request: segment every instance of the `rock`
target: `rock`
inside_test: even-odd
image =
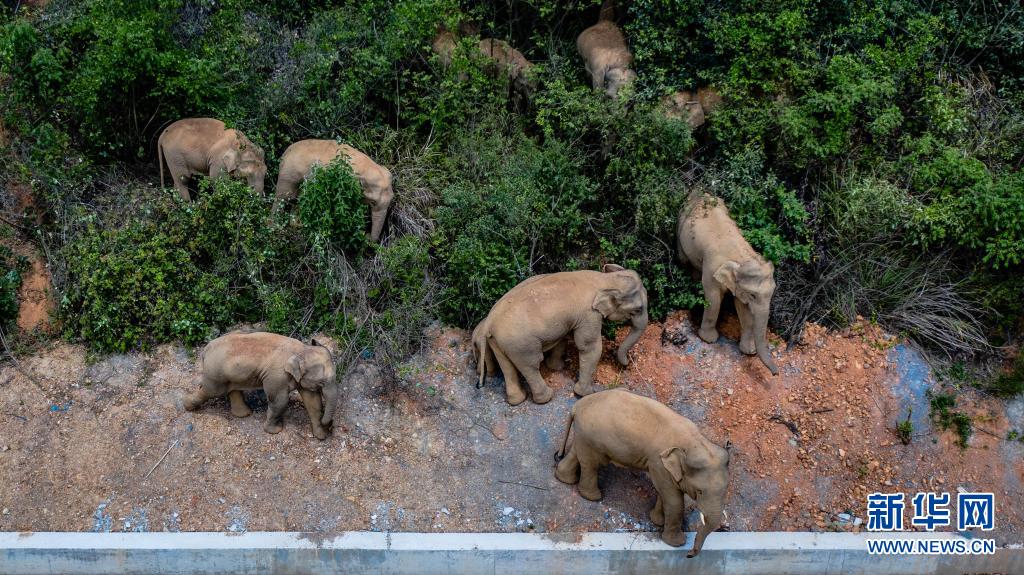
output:
[[[506,507],[502,509],[502,514],[503,516],[507,516],[514,512],[514,508],[510,507]]]
[[[853,522],[855,527],[859,527],[863,522],[863,519],[856,517]]]
[[[492,425],[490,429],[492,433],[497,439],[502,440],[507,439],[508,435],[508,426],[507,422],[503,420],[499,420]]]
[[[841,522],[844,523],[848,523],[852,521],[853,519],[852,515],[851,515],[847,513],[841,513],[837,515],[837,519]]]

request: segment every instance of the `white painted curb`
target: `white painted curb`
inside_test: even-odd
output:
[[[224,574],[271,573],[278,575],[318,573],[373,574],[568,574],[673,573],[785,575],[816,574],[903,574],[1024,573],[1024,549],[998,549],[994,555],[931,555],[871,556],[866,551],[866,539],[964,539],[955,533],[913,533],[877,534],[769,532],[759,533],[726,532],[710,534],[701,554],[692,560],[685,557],[694,535],[682,549],[670,548],[652,533],[520,534],[346,532],[332,535],[283,532],[242,533],[0,533],[0,574],[193,574]]]

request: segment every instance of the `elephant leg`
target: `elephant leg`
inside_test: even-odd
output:
[[[658,526],[663,526],[665,519],[663,501],[659,493],[654,508],[650,511],[649,516],[651,522]]]
[[[542,376],[539,369],[540,363],[544,361],[543,352],[536,350],[523,356],[518,356],[514,361],[525,379],[531,391],[532,399],[536,404],[543,404],[548,402],[552,399],[554,394],[552,389],[547,385]]]
[[[206,400],[225,395],[229,391],[226,384],[208,379],[201,375],[197,378],[198,388],[196,392],[187,396],[183,402],[185,411],[193,411],[199,407]]]
[[[739,348],[741,352],[748,355],[752,355],[756,353],[756,349],[755,340],[753,334],[753,317],[748,305],[735,297],[734,301],[741,327],[741,336],[739,342]]]
[[[232,415],[239,418],[247,417],[251,415],[252,411],[246,403],[244,399],[243,392],[240,390],[233,390],[228,392],[228,397]]]
[[[186,202],[191,200],[187,185],[190,178],[191,174],[187,167],[177,162],[173,163],[168,160],[167,164],[173,183],[175,189]]]
[[[287,201],[294,199],[297,196],[298,182],[289,177],[280,174],[275,189],[275,198],[273,204],[273,210],[277,211],[281,209]]]
[[[663,524],[662,539],[666,544],[677,547],[683,545],[686,541],[686,536],[682,530],[683,506],[684,502],[683,493],[675,489],[668,492],[663,492],[659,491],[659,500],[662,501],[663,513]]]
[[[574,341],[579,353],[579,373],[578,380],[573,389],[575,394],[582,397],[593,393],[593,379],[602,351],[600,325],[599,320],[596,326],[584,326],[577,329],[573,335]]]
[[[720,307],[724,293],[722,288],[715,282],[704,281],[705,298],[708,304],[704,311],[700,329],[698,330],[698,334],[706,343],[714,343],[718,340],[719,334],[716,328]]]
[[[593,501],[597,501],[603,498],[603,494],[598,485],[598,472],[603,460],[590,446],[577,446],[577,457],[579,461],[580,469],[580,476],[577,488],[580,495],[586,499]]]
[[[556,479],[564,483],[572,485],[578,483],[580,478],[580,463],[576,453],[575,442],[569,448],[563,459],[557,464],[555,472]]]
[[[268,410],[264,429],[267,433],[276,434],[283,430],[283,414],[287,406],[288,400],[288,395],[287,388],[286,390],[268,393]]]
[[[329,435],[328,430],[320,423],[323,415],[323,406],[321,396],[319,392],[305,389],[299,389],[299,393],[301,397],[303,404],[310,418],[311,422],[313,435],[320,440],[325,440]]]
[[[494,354],[495,358],[501,369],[505,382],[507,402],[511,405],[519,405],[526,399],[526,395],[519,382],[518,373],[512,362],[498,346],[492,340],[489,346]]]
[[[565,365],[564,356],[566,348],[566,340],[563,338],[549,351],[545,361],[546,366],[553,371],[559,371],[563,369]]]

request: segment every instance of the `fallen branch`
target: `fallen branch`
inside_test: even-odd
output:
[[[166,457],[170,451],[173,447],[177,446],[178,442],[176,439],[166,450],[161,457],[145,475],[142,479],[144,480],[148,478],[162,462]]]
[[[520,482],[500,480],[499,478],[498,483],[518,485],[528,487],[539,490],[550,491],[550,489],[548,488]]]
[[[811,413],[813,414],[818,414],[830,412],[834,411],[834,409],[832,408],[825,408],[823,409],[812,410]]]
[[[780,414],[775,414],[770,417],[769,420],[777,422],[787,427],[792,433],[798,437],[801,435],[798,426],[794,423],[786,419]]]

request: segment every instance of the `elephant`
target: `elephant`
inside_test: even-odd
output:
[[[284,201],[297,198],[299,185],[308,176],[314,164],[326,166],[342,153],[346,156],[355,176],[360,182],[365,200],[370,207],[371,215],[370,239],[375,242],[379,241],[387,213],[393,199],[392,174],[388,169],[374,162],[369,156],[350,146],[331,140],[321,140],[309,139],[294,143],[286,149],[281,159],[275,195],[275,209],[279,209]]]
[[[695,190],[689,197],[679,216],[677,230],[677,254],[681,264],[691,263],[700,273],[707,305],[698,334],[705,342],[714,343],[719,335],[716,326],[722,300],[727,290],[733,294],[741,326],[740,350],[747,355],[756,354],[774,376],[778,371],[767,342],[767,328],[771,302],[776,286],[774,279],[774,266],[753,249],[729,214],[724,202],[720,199]]]
[[[692,131],[705,124],[705,114],[696,94],[688,90],[681,90],[663,97],[661,101],[662,111],[666,117],[674,119],[685,120]]]
[[[615,98],[621,90],[636,79],[636,73],[631,69],[633,57],[626,45],[624,37],[618,26],[610,20],[601,20],[596,24],[586,29],[577,37],[577,48],[585,63],[586,69],[592,79],[593,89],[604,90],[609,97]]]
[[[621,366],[629,365],[628,352],[637,342],[648,325],[648,301],[646,291],[638,274],[613,264],[606,264],[601,271],[586,270],[545,274],[528,278],[513,288],[495,303],[487,317],[474,330],[472,338],[478,373],[477,388],[482,387],[486,375],[495,373],[495,362],[500,367],[505,379],[506,397],[509,404],[518,405],[527,398],[519,383],[519,372],[525,378],[535,403],[542,404],[553,398],[553,392],[541,375],[538,367],[543,360],[551,370],[563,369],[567,335],[571,335],[580,355],[579,377],[573,391],[582,397],[593,393],[592,382],[602,351],[601,327],[604,319],[631,322],[631,330],[617,351],[616,357]]]
[[[523,54],[504,41],[491,38],[479,40],[479,51],[494,62],[492,73],[497,74],[504,72],[516,93],[526,98],[530,97],[537,87],[532,75],[533,64],[528,61]]]
[[[186,181],[194,175],[206,175],[212,178],[225,175],[235,178],[243,179],[260,195],[264,195],[264,182],[267,170],[263,149],[254,144],[240,131],[227,128],[222,121],[209,118],[190,118],[175,121],[163,131],[158,140],[158,159],[160,167],[161,187],[164,187],[164,167],[166,163],[175,188],[186,201],[191,200]]]
[[[458,46],[458,40],[454,33],[442,27],[432,42],[432,51],[438,55],[439,60],[444,68],[450,68],[454,53]]]
[[[692,422],[658,401],[618,389],[609,389],[582,398],[574,404],[569,413],[561,449],[556,454],[555,478],[566,484],[577,484],[580,496],[592,501],[601,500],[602,493],[598,485],[598,468],[609,463],[625,467],[646,470],[658,494],[656,504],[649,514],[650,521],[662,527],[662,540],[669,545],[682,546],[687,539],[681,528],[685,496],[689,496],[696,504],[702,523],[697,532],[694,544],[686,557],[694,557],[699,553],[707,536],[727,520],[724,504],[728,483],[728,472],[731,444],[721,447],[707,439]],[[570,431],[574,431],[573,442],[566,452]]]
[[[289,391],[297,389],[311,421],[313,435],[320,440],[326,439],[333,427],[333,415],[339,399],[339,384],[336,379],[336,367],[330,350],[314,338],[309,346],[296,339],[272,333],[236,331],[226,334],[208,343],[200,355],[201,374],[197,377],[198,390],[184,399],[184,409],[194,412],[205,400],[225,395],[229,398],[232,414],[237,417],[248,417],[252,412],[243,399],[242,390],[263,387],[269,404],[264,430],[274,435],[283,429],[282,415],[288,403]]]

